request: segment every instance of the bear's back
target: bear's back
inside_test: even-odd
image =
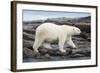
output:
[[[59,25],[57,25],[53,23],[44,23],[40,25],[36,30],[37,31],[52,31],[50,32],[54,31],[53,32],[57,30],[59,30]]]
[[[59,25],[52,23],[44,23],[40,25],[36,30],[38,32],[44,32],[56,34],[59,34],[63,32],[64,33],[69,32],[70,34],[70,29],[73,27],[66,25]]]
[[[58,36],[60,32],[59,25],[57,25],[53,23],[44,23],[40,25],[36,30],[36,34],[37,36],[41,36],[42,38],[42,36],[48,38],[49,38],[49,37],[53,39],[57,38],[57,36]]]
[[[59,26],[53,23],[44,23],[40,25],[42,28],[52,28],[50,27],[55,28]]]

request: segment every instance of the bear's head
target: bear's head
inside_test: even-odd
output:
[[[80,29],[76,27],[72,27],[73,36],[74,35],[78,35],[82,32],[81,31]]]

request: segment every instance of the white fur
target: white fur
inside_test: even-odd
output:
[[[58,46],[59,44],[59,50],[62,52],[66,52],[63,48],[63,47],[65,43],[66,40],[67,42],[67,44],[73,48],[77,48],[76,47],[72,40],[72,35],[79,35],[81,32],[79,28],[71,26],[65,25],[57,25],[53,23],[44,23],[39,26],[38,27],[36,30],[35,39],[35,41],[33,45],[33,48],[35,52],[38,52],[38,49],[42,44],[45,48],[52,49],[51,45],[50,47],[50,43],[46,43],[45,41],[52,41],[58,39],[59,41]]]

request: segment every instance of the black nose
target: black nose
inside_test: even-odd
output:
[[[85,34],[82,32],[80,32],[80,35],[83,36]]]

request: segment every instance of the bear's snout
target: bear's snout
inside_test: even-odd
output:
[[[82,33],[80,29],[78,29],[78,34],[81,34]]]

